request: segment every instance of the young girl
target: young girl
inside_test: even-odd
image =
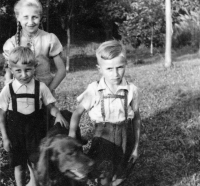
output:
[[[61,44],[57,37],[54,34],[45,32],[45,31],[39,29],[39,27],[42,15],[42,7],[41,3],[37,0],[20,0],[14,5],[14,10],[17,22],[17,33],[5,42],[3,49],[5,58],[8,58],[10,51],[17,46],[26,46],[30,47],[34,54],[38,64],[35,74],[37,79],[42,82],[43,82],[48,86],[51,91],[55,90],[56,88],[64,78],[66,74],[65,66],[63,61],[60,55],[63,49]],[[52,58],[54,62],[57,69],[54,77],[50,71],[50,59]],[[12,79],[12,75],[7,67],[7,64],[5,64],[6,73],[5,76],[5,83]]]
[[[88,155],[95,160],[96,164],[93,172],[94,176],[98,181],[98,185],[119,185],[125,178],[128,165],[129,166],[128,162],[134,162],[138,155],[138,149],[140,130],[139,98],[137,87],[133,84],[126,81],[124,77],[125,70],[127,63],[125,52],[121,44],[117,41],[113,40],[102,43],[99,47],[96,52],[99,70],[102,75],[100,81],[91,83],[83,94],[82,94],[77,98],[80,103],[74,112],[71,119],[69,136],[76,137],[75,132],[77,129],[80,118],[84,111],[89,111],[89,116],[94,125],[94,133],[90,150],[89,150]]]
[[[30,166],[37,161],[38,148],[40,141],[45,135],[46,130],[44,124],[44,113],[42,107],[42,103],[49,109],[52,116],[56,117],[55,122],[60,122],[62,126],[68,127],[67,121],[63,117],[58,109],[54,106],[55,100],[51,93],[49,89],[45,84],[34,79],[35,68],[37,64],[33,53],[30,48],[21,46],[13,49],[10,53],[8,62],[10,71],[13,75],[14,78],[11,83],[5,85],[0,94],[0,128],[1,130],[4,148],[10,154],[11,164],[14,168],[14,171],[16,183],[17,186],[25,186],[25,169],[28,161]],[[31,177],[34,175],[32,173]]]

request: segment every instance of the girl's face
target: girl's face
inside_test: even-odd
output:
[[[33,6],[25,6],[20,9],[20,12],[18,18],[17,18],[18,20],[21,24],[23,31],[24,31],[28,34],[33,34],[37,32],[40,22],[41,17],[40,14],[39,9],[37,7]]]

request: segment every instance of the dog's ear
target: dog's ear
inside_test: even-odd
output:
[[[37,165],[37,178],[39,183],[44,186],[49,185],[49,183],[48,183],[50,179],[49,178],[49,166],[50,162],[49,161],[49,157],[51,156],[52,152],[51,148],[47,147],[42,147],[40,150],[40,155]]]

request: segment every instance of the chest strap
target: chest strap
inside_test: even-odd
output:
[[[35,94],[28,94],[24,93],[22,94],[18,94],[14,93],[14,91],[12,85],[12,81],[9,85],[9,88],[11,96],[12,102],[13,111],[16,112],[17,112],[17,98],[34,98],[35,100],[35,110],[36,112],[39,111],[40,107],[39,106],[40,102],[39,104],[39,95],[40,85],[39,81],[35,80]]]
[[[125,118],[126,123],[128,119],[128,101],[127,97],[128,91],[126,90],[124,90],[124,95],[119,95],[113,94],[105,96],[103,95],[103,91],[101,90],[102,91],[98,91],[100,92],[101,100],[101,112],[104,124],[105,122],[105,108],[104,99],[116,98],[120,99],[124,99],[124,106]]]

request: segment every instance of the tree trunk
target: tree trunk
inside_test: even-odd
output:
[[[75,27],[75,19],[73,16],[71,19],[71,27],[70,31],[71,29],[70,35],[70,39],[71,37],[70,42],[71,43],[73,44],[74,43],[74,39]]]
[[[9,37],[9,38],[13,35],[11,34],[12,32],[13,21],[11,19],[9,26],[9,35],[8,33]]]
[[[167,68],[171,67],[172,63],[171,54],[172,36],[172,26],[171,9],[171,0],[165,0],[165,9],[166,25],[166,35],[165,52],[165,61],[164,66]]]
[[[151,38],[150,51],[150,55],[153,56],[153,41],[154,29],[152,24],[152,33]]]
[[[68,27],[66,31],[67,33],[67,41],[66,56],[66,71],[69,71],[70,63],[70,40],[71,42],[70,38],[71,40],[70,35],[70,28]]]
[[[50,1],[49,3],[50,0],[47,0],[47,5],[46,3],[47,10],[46,17],[47,15],[46,21],[47,19],[46,31],[49,32],[49,5]]]

